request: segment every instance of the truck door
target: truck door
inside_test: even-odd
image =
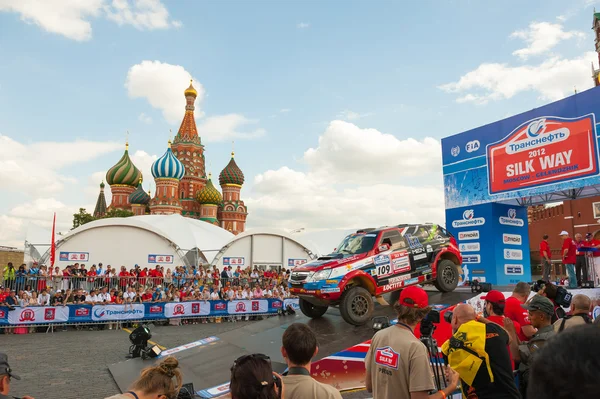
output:
[[[427,230],[419,226],[415,226],[408,229],[404,235],[404,238],[407,242],[411,256],[411,265],[413,271],[425,271],[429,268],[430,271],[430,262],[429,257],[431,254],[426,251],[426,247],[423,244],[424,239],[421,237],[423,236],[427,237]]]
[[[407,243],[398,230],[391,230],[382,234],[378,246],[386,242],[391,243],[390,262],[390,267],[388,275],[389,277],[408,273],[411,271],[411,261]]]

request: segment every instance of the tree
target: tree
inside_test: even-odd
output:
[[[134,213],[130,211],[121,209],[109,209],[105,215],[104,214],[103,218],[120,217],[129,217],[134,215]]]
[[[73,217],[73,228],[76,228],[80,226],[95,220],[95,218],[91,214],[87,212],[85,208],[80,208],[78,213],[74,214]]]

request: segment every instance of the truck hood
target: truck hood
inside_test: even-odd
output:
[[[359,254],[355,255],[349,254],[342,254],[336,253],[323,256],[315,260],[297,267],[292,270],[295,271],[306,271],[313,272],[329,268],[339,267],[359,260],[367,257],[367,253]]]

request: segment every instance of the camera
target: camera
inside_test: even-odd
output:
[[[476,279],[470,282],[471,292],[474,293],[488,292],[493,289],[492,288],[492,284],[490,283],[482,283],[478,280]]]
[[[436,324],[440,322],[440,315],[439,311],[435,310],[431,310],[425,317],[421,322],[420,327],[420,331],[421,337],[431,337],[433,332],[435,329],[434,323]]]
[[[446,311],[444,314],[444,320],[448,323],[450,324],[452,320],[453,316],[453,312],[451,311]]]
[[[570,307],[572,299],[572,294],[569,292],[563,287],[557,287],[557,291],[556,296],[554,300],[554,302],[562,307]]]

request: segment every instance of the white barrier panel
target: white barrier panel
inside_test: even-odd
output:
[[[60,306],[61,307],[24,307],[26,308],[16,307],[15,309],[8,312],[8,320],[10,324],[18,325],[19,324],[41,324],[51,322],[66,322],[69,317],[69,308]]]
[[[143,319],[145,313],[143,304],[135,304],[131,305],[95,305],[92,309],[92,321],[112,321],[136,319]]]
[[[229,314],[233,314],[244,313],[248,314],[255,313],[267,313],[269,308],[268,301],[266,300],[237,300],[235,301],[231,301],[227,303],[227,310]]]
[[[287,308],[288,305],[291,305],[294,310],[298,310],[300,309],[299,304],[299,300],[296,298],[287,298],[289,299],[284,299],[284,305],[283,303],[284,309]]]
[[[194,301],[192,302],[168,303],[165,304],[165,317],[170,318],[196,316],[206,316],[210,314],[211,305],[210,302],[204,301]]]

